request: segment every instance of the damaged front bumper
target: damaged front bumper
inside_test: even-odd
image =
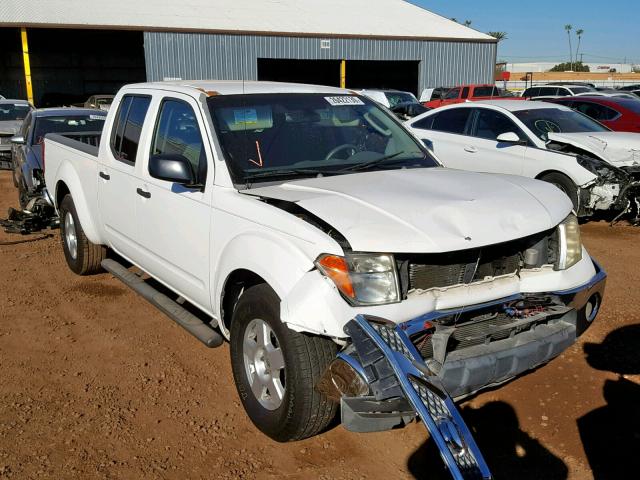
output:
[[[402,346],[390,335],[384,340],[393,349],[401,351],[414,363],[411,356],[417,356],[424,374],[436,382],[452,397],[458,400],[485,388],[501,384],[554,358],[574,343],[596,318],[604,295],[607,273],[594,261],[595,274],[589,281],[575,288],[544,293],[527,294],[523,293],[486,303],[459,309],[430,312],[396,326],[409,344]],[[385,391],[375,373],[369,368],[352,334],[352,321],[345,328],[352,341],[341,352],[325,373],[318,387],[331,397],[341,402],[343,423],[347,429],[363,432],[384,430],[403,426],[415,417],[416,412],[397,391]]]

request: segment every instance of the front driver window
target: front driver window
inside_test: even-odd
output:
[[[521,139],[522,137],[517,126],[507,117],[502,113],[486,109],[479,109],[477,119],[475,132],[474,136],[480,138],[496,141],[498,136],[511,132],[516,133]]]
[[[194,111],[187,103],[176,99],[166,99],[162,103],[153,138],[152,149],[152,155],[181,155],[190,161],[199,183],[205,184],[207,167],[207,160],[200,130]]]

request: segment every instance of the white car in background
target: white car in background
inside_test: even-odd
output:
[[[410,92],[395,90],[371,89],[364,89],[362,90],[356,90],[356,92],[367,97],[388,108],[392,108],[399,104],[414,103],[419,103],[418,99]]]
[[[416,117],[405,123],[439,158],[446,167],[472,171],[520,175],[547,181],[557,186],[570,197],[579,216],[588,217],[599,211],[610,211],[620,216],[639,209],[638,192],[640,185],[640,134],[612,132],[597,122],[566,107],[550,103],[501,100],[458,104],[441,108]]]

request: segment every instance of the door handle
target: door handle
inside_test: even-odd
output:
[[[110,175],[104,172],[100,171],[99,174],[100,177],[105,180],[110,180]]]
[[[477,148],[472,146],[467,146],[463,148],[465,149],[464,150],[469,153],[477,153]]]
[[[146,191],[141,188],[137,188],[137,194],[147,199],[151,197],[151,193]]]

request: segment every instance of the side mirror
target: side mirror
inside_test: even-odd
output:
[[[26,143],[25,138],[21,135],[16,135],[11,138],[11,142],[12,144],[23,145]]]
[[[161,155],[155,155],[150,157],[148,166],[149,174],[154,178],[176,183],[187,186],[195,186],[196,178],[191,164],[187,158],[182,155],[176,154],[165,154]]]
[[[507,132],[498,136],[496,140],[501,143],[520,143],[521,139],[520,138],[516,133],[512,132]]]

